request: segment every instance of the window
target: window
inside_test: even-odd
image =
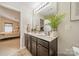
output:
[[[5,24],[4,29],[5,32],[12,32],[12,28],[13,28],[12,24]]]

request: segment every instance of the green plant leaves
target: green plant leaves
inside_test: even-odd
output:
[[[61,22],[61,21],[64,17],[66,15],[62,14],[60,15],[53,15],[45,16],[44,18],[50,21],[49,25],[54,29],[54,30],[58,28],[58,26]]]

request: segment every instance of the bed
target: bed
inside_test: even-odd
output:
[[[21,35],[17,32],[0,32],[0,41],[1,39],[12,38],[19,37]]]

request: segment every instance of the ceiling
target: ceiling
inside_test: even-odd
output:
[[[20,5],[21,7],[20,3],[14,2],[0,2],[0,5],[5,7],[16,11],[20,11]]]
[[[14,11],[16,10],[9,9],[0,5],[0,16],[8,18],[15,21],[19,21],[20,19],[20,12]]]
[[[0,2],[0,15],[2,15],[6,17],[19,20],[20,18],[20,12],[22,9],[22,7],[26,7],[27,8],[28,7],[32,9],[32,10],[38,8],[40,4],[41,6],[41,4],[45,2]],[[54,13],[56,9],[56,7],[55,9],[56,5],[54,2],[52,6],[54,6],[55,7],[48,7],[45,9],[43,9],[43,10],[38,13],[42,15],[47,15],[51,13]]]
[[[22,7],[26,6],[24,7],[29,7],[33,8],[33,9],[41,3],[43,2],[0,2],[0,5],[5,6],[8,8],[10,8],[17,11],[19,11],[23,8]]]
[[[37,8],[35,7],[41,3],[39,2],[0,2],[0,16],[3,16],[13,20],[18,21],[20,20],[20,12],[22,9],[22,7],[27,7],[32,9]]]

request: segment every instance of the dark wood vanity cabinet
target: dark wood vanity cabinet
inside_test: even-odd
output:
[[[30,52],[31,50],[31,36],[27,34],[25,34],[25,46]]]
[[[33,56],[36,56],[37,54],[36,50],[37,52],[37,43],[36,38],[32,36],[31,43],[32,41],[31,45],[32,49],[31,47],[31,52]]]
[[[37,37],[27,34],[25,34],[25,44],[26,48],[30,51],[33,56],[57,56],[57,39],[54,39],[54,40],[50,42],[46,41],[43,39],[41,39]]]
[[[39,56],[48,56],[49,54],[48,42],[41,39],[38,40],[37,52]]]
[[[43,46],[39,44],[37,50],[38,56],[48,56],[48,49]]]
[[[27,49],[27,43],[28,45],[27,40],[27,36],[28,35],[24,34],[25,38],[24,36],[25,40],[25,46]]]
[[[29,35],[28,38],[28,42],[27,47],[30,52],[31,50],[31,40]]]

